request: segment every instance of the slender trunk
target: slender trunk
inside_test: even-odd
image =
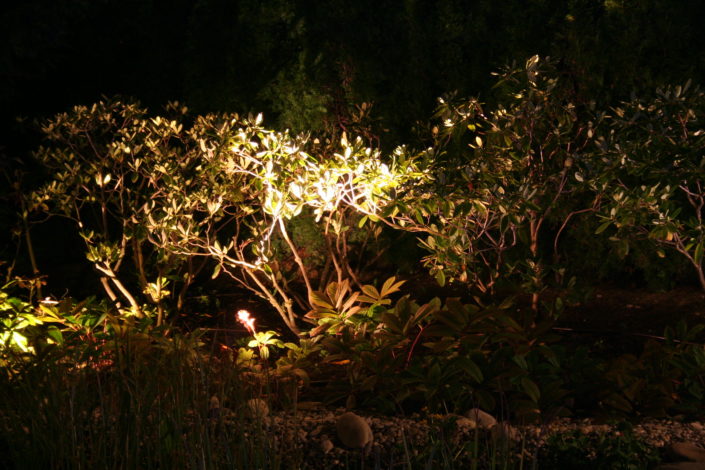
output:
[[[144,315],[135,299],[129,291],[116,276],[112,269],[108,267],[103,267],[96,264],[95,267],[106,276],[127,300],[135,314],[138,318],[142,318]],[[106,287],[107,281],[103,284],[107,292],[112,292],[108,285]],[[117,301],[114,292],[110,300]]]
[[[534,261],[534,293],[532,291],[531,308],[534,313],[538,313],[539,307],[540,296],[539,292],[541,280],[541,269],[538,258],[538,230],[540,226],[540,221],[533,217],[530,219],[530,249],[532,257]]]
[[[156,326],[161,326],[163,322],[164,314],[164,309],[163,305],[161,291],[162,293],[162,284],[163,270],[159,269],[157,278],[156,283],[156,291],[157,313],[157,321]]]
[[[184,305],[187,292],[196,275],[201,271],[207,262],[207,258],[203,260],[197,268],[194,268],[193,263],[193,257],[189,255],[187,262],[187,271],[184,278],[184,282],[177,296],[177,311],[181,311]]]
[[[313,291],[310,281],[308,277],[307,270],[300,256],[296,247],[290,239],[287,232],[286,228],[282,219],[280,218],[278,222],[280,231],[284,239],[291,250],[293,254],[295,261],[298,266],[306,286],[307,292],[310,295]]]
[[[144,260],[141,248],[141,243],[135,238],[132,239],[133,245],[133,249],[134,261],[137,268],[138,277],[140,284],[141,289],[143,290],[147,288],[148,283],[145,271],[144,270]]]
[[[257,277],[253,271],[249,270],[245,270],[245,272],[257,285],[259,289],[259,293],[264,296],[280,315],[286,325],[292,332],[298,336],[301,336],[300,332],[295,322],[296,317],[292,309],[293,302],[281,289],[274,279],[272,282],[274,288],[284,301],[283,304],[275,297]]]
[[[24,227],[25,239],[27,246],[28,253],[30,260],[33,276],[38,280],[40,273],[37,264],[35,254],[31,237],[29,225],[26,215],[23,215],[23,223]],[[37,282],[36,285],[37,294],[39,299],[42,299],[43,297],[41,286],[41,282]]]
[[[119,309],[119,303],[118,299],[116,295],[110,286],[109,282],[108,277],[104,276],[101,276],[100,281],[106,293],[112,302],[117,304],[117,305]]]
[[[131,307],[135,314],[139,318],[143,318],[144,315],[136,300],[122,283],[120,280],[113,276],[110,280],[117,288],[128,301]]]

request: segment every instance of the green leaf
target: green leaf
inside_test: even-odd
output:
[[[594,233],[597,234],[599,234],[603,232],[611,225],[612,225],[612,221],[607,221],[603,223],[596,229]]]
[[[217,264],[215,268],[211,277],[211,279],[215,279],[220,274],[222,267],[222,265],[221,264]]]
[[[540,395],[540,391],[538,387],[535,382],[525,377],[521,379],[521,384],[524,391],[534,402],[538,402]]]
[[[395,283],[396,279],[393,275],[391,278],[387,279],[383,285],[380,293],[381,297],[387,297],[391,294],[399,291],[399,288],[406,282],[403,280]]]
[[[481,370],[471,359],[465,359],[460,362],[460,366],[463,370],[466,373],[477,383],[482,383],[484,378]]]
[[[381,297],[379,293],[375,287],[371,285],[363,285],[361,289],[365,295],[373,299],[377,300]]]
[[[48,336],[59,345],[63,345],[64,341],[62,333],[56,326],[52,326],[48,328],[47,333]]]
[[[696,247],[694,253],[694,258],[695,264],[700,265],[703,257],[704,247],[705,249],[704,243],[701,241]]]
[[[438,270],[435,275],[435,278],[438,284],[442,287],[445,285],[446,279],[445,275],[443,270]]]
[[[324,294],[318,291],[312,291],[309,296],[309,302],[312,306],[317,307],[321,307],[325,309],[334,310],[334,308],[332,304],[328,302]]]
[[[524,356],[518,355],[516,355],[512,357],[513,362],[517,364],[518,366],[524,370],[528,370],[528,365]]]
[[[407,327],[411,327],[420,323],[427,316],[436,312],[440,309],[440,300],[436,297],[429,302],[421,306],[414,314],[411,320],[407,323]]]

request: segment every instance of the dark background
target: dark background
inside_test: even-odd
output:
[[[691,78],[700,83],[705,71],[705,3],[700,0],[503,0],[405,0],[370,1],[256,0],[28,0],[6,4],[0,11],[0,107],[5,137],[17,115],[30,118],[54,114],[76,104],[94,102],[102,96],[122,95],[136,98],[149,107],[159,107],[170,100],[182,100],[196,112],[219,110],[264,112],[269,126],[316,127],[322,113],[297,123],[286,113],[290,98],[323,104],[330,114],[339,102],[372,102],[392,141],[408,137],[415,122],[428,119],[439,95],[456,90],[462,95],[479,95],[489,100],[490,73],[503,65],[538,54],[558,60],[564,73],[573,81],[578,98],[611,102],[636,91]]]

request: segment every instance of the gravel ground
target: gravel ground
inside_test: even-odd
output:
[[[429,448],[440,452],[439,441],[455,455],[453,462],[457,464],[464,462],[458,451],[465,445],[467,449],[477,448],[481,449],[498,448],[498,443],[511,443],[511,451],[515,456],[523,452],[526,460],[532,460],[540,447],[544,445],[551,435],[578,430],[586,434],[618,433],[616,426],[596,423],[590,420],[578,420],[560,419],[549,424],[513,426],[500,424],[490,429],[479,428],[473,420],[460,416],[444,416],[436,415],[428,417],[414,416],[407,418],[368,416],[360,413],[372,430],[374,442],[364,450],[347,448],[341,441],[336,430],[336,419],[346,411],[344,409],[323,411],[300,411],[295,415],[291,413],[277,413],[258,419],[253,417],[253,429],[258,428],[268,436],[274,436],[274,445],[293,459],[304,462],[303,468],[317,469],[330,468],[357,468],[361,455],[375,468],[400,468],[401,462],[417,459],[423,461],[428,458]],[[688,442],[700,445],[705,444],[705,425],[700,422],[685,423],[669,420],[653,420],[634,425],[633,432],[655,448],[664,448],[675,442]],[[471,459],[473,451],[466,451],[467,459]]]

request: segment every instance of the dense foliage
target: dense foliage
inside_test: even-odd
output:
[[[568,415],[702,417],[705,377],[702,325],[672,324],[663,333],[618,353],[603,343],[575,344],[556,333],[562,312],[596,282],[621,278],[665,289],[684,282],[705,289],[705,94],[694,84],[705,81],[701,2],[596,0],[517,2],[472,1],[314,2],[307,0],[170,2],[71,1],[55,6],[32,0],[1,8],[4,73],[0,75],[0,201],[0,266],[7,267],[0,291],[0,393],[15,408],[0,407],[0,445],[37,456],[28,465],[46,466],[45,455],[58,455],[55,467],[92,466],[127,448],[125,465],[189,466],[191,454],[170,452],[179,447],[205,455],[209,465],[276,465],[267,446],[253,450],[243,434],[234,436],[237,446],[219,440],[211,427],[209,401],[264,397],[274,407],[290,409],[307,402],[389,412],[461,413],[476,406],[526,423]],[[271,316],[238,312],[243,327],[224,334],[208,327],[223,292],[255,298]],[[62,439],[31,442],[25,428],[59,430],[68,421],[90,444],[58,432]],[[621,462],[645,451],[637,440],[623,448],[608,438],[595,444]],[[546,461],[570,466],[581,449],[556,439]],[[410,288],[417,281],[451,288],[454,294],[437,297]],[[20,115],[45,117],[34,131]],[[133,412],[127,419],[115,416],[124,404]],[[183,428],[196,429],[196,441],[185,439]]]
[[[317,383],[306,392],[327,401],[384,409],[463,409],[478,405],[489,410],[501,408],[524,420],[546,419],[578,409],[601,408],[605,413],[696,413],[693,402],[703,396],[705,357],[696,345],[701,327],[667,332],[665,344],[647,343],[641,353],[596,361],[585,360],[590,350],[564,346],[551,329],[576,290],[576,253],[562,247],[563,239],[624,259],[632,242],[659,255],[679,254],[702,281],[702,145],[703,94],[689,86],[658,91],[656,97],[630,101],[613,110],[577,109],[552,63],[533,56],[523,66],[497,74],[498,103],[486,106],[477,99],[441,101],[432,129],[433,145],[419,152],[404,146],[387,153],[365,145],[364,139],[326,134],[295,134],[264,129],[261,116],[228,114],[190,115],[184,106],[172,104],[158,117],[136,104],[108,100],[60,114],[43,125],[46,142],[34,155],[49,171],[46,183],[21,196],[20,227],[26,231],[51,216],[69,219],[108,299],[97,309],[62,301],[57,306],[9,295],[12,283],[3,288],[3,345],[10,351],[29,353],[63,344],[65,335],[94,330],[107,320],[165,333],[185,311],[188,289],[222,275],[270,305],[287,331],[258,331],[246,311],[241,314],[252,339],[232,351],[232,361],[259,374],[266,370],[288,387]],[[393,277],[374,283],[383,274],[373,261],[390,248],[390,233],[413,233],[424,251],[415,261],[429,270],[439,284],[462,286],[466,297],[421,301],[403,292],[405,282]],[[502,296],[531,295],[527,306]],[[396,376],[394,384],[381,379]]]

